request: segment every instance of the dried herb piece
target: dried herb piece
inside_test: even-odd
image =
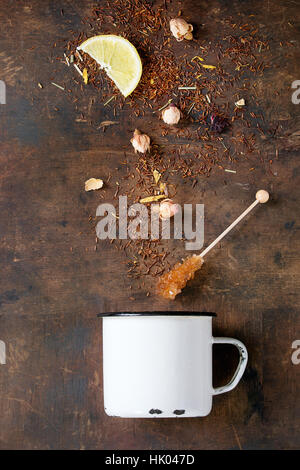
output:
[[[201,64],[202,67],[206,69],[214,69],[217,67],[212,65]]]
[[[202,62],[205,60],[201,57],[199,56],[195,56],[190,60],[193,61],[196,59],[200,60]]]
[[[98,129],[105,128],[111,125],[117,124],[120,122],[118,121],[102,121],[99,126]]]
[[[83,71],[82,76],[85,84],[87,85],[88,83],[88,73],[87,68],[84,68]]]
[[[144,204],[158,201],[162,199],[165,199],[165,195],[157,195],[155,196],[151,196],[140,199],[140,201],[139,202]]]
[[[212,114],[210,118],[211,126],[212,131],[219,133],[221,133],[227,128],[229,124],[227,119],[222,117],[215,114]]]
[[[159,188],[160,192],[166,195],[167,197],[168,195],[167,184],[163,182],[160,182]]]
[[[51,82],[51,84],[60,89],[63,91],[65,90],[65,88],[55,83],[56,82]]]

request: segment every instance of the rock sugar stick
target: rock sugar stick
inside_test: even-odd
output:
[[[181,263],[177,263],[172,270],[158,278],[157,291],[158,294],[167,299],[174,300],[177,294],[179,294],[186,285],[188,281],[194,278],[196,271],[200,269],[204,261],[203,259],[206,254],[224,237],[258,204],[267,202],[269,198],[268,192],[264,190],[259,190],[256,194],[256,200],[222,233],[199,255],[193,255],[187,258]]]

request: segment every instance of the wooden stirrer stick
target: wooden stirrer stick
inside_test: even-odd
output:
[[[257,204],[261,203],[265,203],[267,202],[269,198],[269,194],[267,191],[263,190],[259,190],[256,194],[256,199],[239,217],[210,244],[199,256],[202,258],[223,238],[249,213]]]
[[[167,273],[162,275],[158,280],[157,291],[160,295],[167,299],[175,299],[176,295],[180,293],[188,281],[194,277],[196,271],[200,269],[203,263],[203,259],[206,254],[222,239],[258,204],[267,202],[269,198],[268,192],[264,190],[259,190],[256,194],[256,200],[221,234],[199,255],[194,255],[187,258],[181,263],[177,263],[172,270]]]

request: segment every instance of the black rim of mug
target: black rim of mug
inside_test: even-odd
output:
[[[199,317],[197,316],[217,317],[216,313],[210,312],[204,312],[182,311],[145,311],[143,312],[111,312],[101,313],[97,314],[97,317],[111,317],[115,316],[122,317],[127,316],[125,317],[133,316],[131,317],[142,316],[192,316]]]

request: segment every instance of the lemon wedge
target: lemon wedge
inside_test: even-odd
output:
[[[90,38],[83,42],[78,48],[80,50],[88,54],[94,59],[113,81],[122,94],[126,97],[132,93],[138,84],[140,80],[142,72],[142,62],[136,49],[129,41],[122,37],[115,35],[99,35]]]

